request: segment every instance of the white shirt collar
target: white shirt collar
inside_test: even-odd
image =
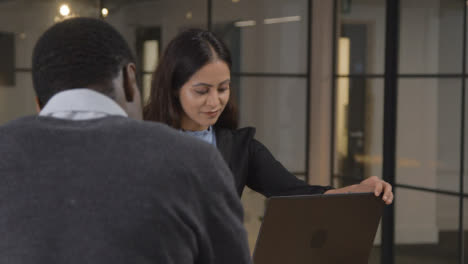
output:
[[[82,120],[98,118],[111,115],[128,116],[124,110],[112,99],[98,92],[84,88],[77,89],[65,90],[54,95],[42,109],[39,114],[41,116],[49,116],[66,119],[77,120]]]

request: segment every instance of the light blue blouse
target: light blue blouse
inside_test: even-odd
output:
[[[180,130],[181,132],[195,137],[208,143],[214,145],[212,146],[216,146],[216,139],[214,129],[211,125],[207,130],[197,131],[190,131]]]

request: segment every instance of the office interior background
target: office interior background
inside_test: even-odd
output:
[[[340,186],[356,183],[372,175],[383,177],[394,184],[396,202],[386,212],[376,238],[369,263],[468,263],[468,249],[464,241],[468,224],[466,156],[466,126],[467,28],[466,1],[460,0],[183,0],[0,0],[0,124],[21,116],[36,113],[31,77],[31,57],[33,46],[42,32],[56,22],[75,16],[102,18],[116,27],[127,39],[137,58],[144,101],[148,96],[151,77],[159,55],[170,40],[181,30],[194,27],[209,29],[221,36],[231,49],[234,62],[232,74],[234,96],[239,106],[240,125],[257,127],[257,138],[266,145],[280,162],[294,174],[312,184]],[[245,224],[249,233],[249,243],[253,250],[265,204],[264,197],[246,189],[242,198],[245,209]]]

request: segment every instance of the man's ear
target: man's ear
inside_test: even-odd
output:
[[[125,96],[127,102],[132,102],[135,100],[140,100],[139,95],[137,82],[136,77],[136,65],[133,63],[129,63],[124,67],[123,74],[123,78],[124,82],[123,85]]]
[[[35,101],[37,114],[38,113],[41,111],[41,106],[39,105],[41,105],[38,97],[36,95],[35,97]]]
[[[124,108],[127,113],[129,117],[139,120],[143,119],[142,118],[142,111],[141,98],[136,78],[136,67],[134,63],[128,63],[124,68],[122,72],[123,76],[123,88],[125,95],[125,99],[126,103],[122,102],[124,104]]]

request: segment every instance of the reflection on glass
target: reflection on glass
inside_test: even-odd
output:
[[[365,0],[351,1],[340,1],[337,17],[337,23],[339,32],[337,32],[337,36],[348,38],[350,42],[350,74],[383,74],[384,70],[385,30],[385,12],[386,0],[369,1]],[[340,55],[338,55],[336,60],[340,61]],[[336,48],[340,48],[339,43]]]
[[[383,112],[383,79],[347,78],[339,78],[336,80],[335,123],[335,147],[334,154],[333,183],[335,187],[344,186],[356,183],[372,175],[381,175],[382,162]]]
[[[463,17],[463,13],[465,2],[456,0],[431,1],[423,0],[407,0],[401,1],[399,59],[399,64],[398,68],[400,73],[424,73],[428,74],[447,73],[461,73],[462,69]]]
[[[395,231],[395,263],[416,263],[453,264],[458,263],[458,218],[459,198],[455,196],[451,196],[399,188],[396,190],[395,215],[396,220]]]
[[[396,183],[453,191],[458,191],[459,186],[460,148],[461,80],[457,79],[401,79],[398,84],[397,141],[397,158]]]

